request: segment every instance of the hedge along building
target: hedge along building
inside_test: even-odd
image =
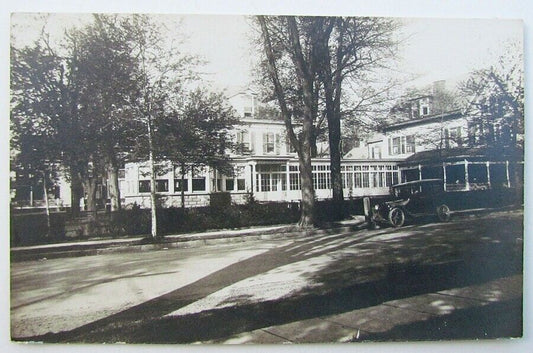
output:
[[[216,192],[229,192],[234,203],[244,203],[252,194],[254,199],[261,202],[274,201],[300,201],[301,195],[298,160],[287,139],[284,123],[260,112],[255,93],[250,89],[237,92],[228,98],[240,118],[240,123],[233,128],[233,135],[238,148],[231,153],[231,160],[234,170],[234,175],[226,176],[209,167],[197,167],[187,172],[182,184],[180,168],[167,161],[161,165],[156,184],[159,202],[165,207],[181,207],[181,194],[183,188],[186,207],[205,206],[210,203],[210,194]],[[369,159],[365,156],[345,157],[342,163],[342,174],[345,197],[354,197],[388,194],[390,186],[399,182],[400,176],[398,164],[402,158]],[[150,176],[147,162],[125,163],[125,168],[120,173],[119,183],[123,205],[128,208],[135,204],[143,207],[150,207]],[[329,157],[312,159],[314,188],[317,199],[327,199],[332,197]]]

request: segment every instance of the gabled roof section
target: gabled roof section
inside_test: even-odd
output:
[[[252,88],[248,86],[242,86],[238,87],[234,87],[226,89],[225,93],[228,99],[236,96],[242,94],[248,94],[257,95],[258,93]]]
[[[433,115],[420,118],[403,121],[391,124],[383,128],[383,132],[388,132],[402,129],[408,127],[419,125],[422,125],[434,122],[444,121],[456,119],[464,116],[461,110],[456,110],[440,114]]]

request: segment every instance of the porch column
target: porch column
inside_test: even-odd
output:
[[[174,194],[175,192],[175,167],[177,167],[173,164],[171,164],[169,170],[170,168],[169,183],[169,192],[170,194]]]
[[[353,195],[354,190],[356,186],[355,185],[355,166],[353,166],[353,170],[349,173],[352,182],[351,185],[351,190],[350,190]]]
[[[290,163],[289,160],[287,160],[286,165],[286,192],[288,193],[290,190],[290,172],[289,174],[290,165],[289,167]]]
[[[422,167],[419,163],[418,167],[419,175],[419,180],[422,180]]]
[[[469,176],[468,169],[469,162],[465,158],[464,162],[465,174],[465,190],[470,190]]]
[[[212,190],[215,192],[221,191],[219,190],[218,189],[218,177],[216,168],[213,168],[213,175],[214,185],[211,185],[211,187],[207,189]],[[209,173],[208,174],[209,176]]]
[[[191,194],[193,190],[192,185],[194,175],[193,171],[194,167],[191,167],[190,170],[187,171],[187,179],[188,187],[187,189]],[[206,180],[206,184],[210,182],[209,180]],[[207,179],[209,179],[209,173],[206,178]]]
[[[256,162],[252,162],[250,163],[251,173],[251,178],[250,182],[251,188],[251,193],[253,196],[255,189],[256,171]]]
[[[506,164],[506,179],[507,187],[510,188],[511,186],[510,181],[509,166],[509,162],[507,159]]]
[[[491,185],[490,170],[490,163],[488,160],[486,163],[487,179],[488,188],[491,189]]]
[[[447,183],[446,166],[447,165],[443,162],[442,164],[443,168],[443,187],[444,191],[446,191]]]

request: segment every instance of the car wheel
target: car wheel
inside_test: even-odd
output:
[[[438,206],[436,211],[438,219],[442,222],[446,222],[450,220],[451,216],[450,210],[448,206],[444,204],[439,206]]]
[[[405,215],[403,210],[397,207],[396,207],[391,210],[390,211],[388,216],[390,224],[395,227],[400,227],[404,224],[405,220]]]

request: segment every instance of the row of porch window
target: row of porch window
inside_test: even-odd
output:
[[[357,188],[389,187],[399,182],[398,174],[398,170],[385,170],[381,171],[374,171],[342,172],[342,181],[344,189]],[[256,173],[256,191],[264,192],[275,191],[287,191],[287,173]],[[329,171],[313,172],[313,185],[315,190],[331,189],[331,175]],[[299,173],[295,173],[291,171],[289,174],[289,190],[300,190],[301,186],[300,177]]]
[[[238,178],[236,179],[225,179],[225,191],[245,191],[245,179]],[[192,178],[192,192],[207,192],[206,177]],[[189,192],[189,185],[188,178],[185,177],[183,185],[181,179],[174,179],[174,192]],[[156,179],[156,192],[169,192],[169,179]],[[150,193],[150,180],[139,180],[139,193]],[[222,191],[222,179],[217,179],[217,189]]]

